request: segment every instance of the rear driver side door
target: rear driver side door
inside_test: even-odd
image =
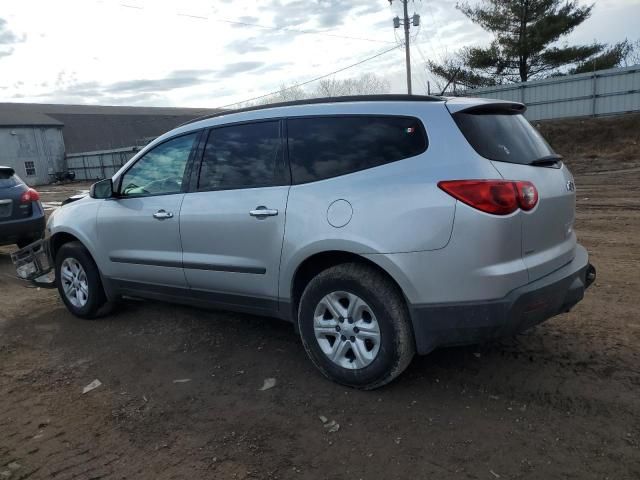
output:
[[[282,122],[277,119],[217,127],[210,130],[205,146],[195,190],[185,196],[180,215],[180,224],[185,274],[193,294],[230,308],[240,304],[244,310],[249,307],[259,312],[274,312],[277,308],[279,267],[284,233],[286,208],[289,189],[289,172],[285,162],[282,134]]]

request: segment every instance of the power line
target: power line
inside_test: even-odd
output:
[[[222,109],[235,105],[260,99],[274,95],[284,91],[303,86],[328,77],[360,65],[383,55],[397,49],[398,45],[378,53],[370,57],[364,59],[358,62],[329,73],[323,75],[301,83],[284,88],[265,94],[233,103],[221,106],[215,108]]]

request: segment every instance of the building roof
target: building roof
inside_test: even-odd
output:
[[[178,115],[102,114],[50,114],[64,123],[63,135],[66,153],[75,153],[135,146],[142,146],[158,136],[194,118],[193,116]]]
[[[138,115],[183,115],[194,116],[210,114],[218,110],[207,108],[188,108],[166,107],[145,107],[123,106],[95,105],[61,104],[16,103],[4,102],[0,102],[0,111],[8,110],[30,112],[37,112],[49,114],[115,114]]]
[[[163,107],[138,107],[82,105],[9,103],[0,103],[0,125],[4,124],[1,119],[20,116],[25,118],[40,119],[38,123],[30,122],[29,125],[62,125],[66,153],[75,153],[143,145],[148,141],[192,119],[219,112],[219,110],[209,109]],[[50,123],[41,123],[47,118]]]
[[[0,126],[5,127],[32,126],[52,126],[61,127],[64,125],[61,121],[39,112],[19,111],[0,109]]]

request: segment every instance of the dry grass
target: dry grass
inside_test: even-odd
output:
[[[640,167],[640,114],[629,114],[618,116],[534,122],[537,127],[558,153],[564,155],[567,162],[575,173],[595,172],[609,170],[619,170]]]

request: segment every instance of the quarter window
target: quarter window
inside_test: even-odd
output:
[[[421,122],[415,118],[386,116],[349,116],[347,117],[329,117],[295,118],[288,120],[288,139],[289,155],[294,183],[305,183],[338,176],[374,167],[417,155],[425,151],[427,147],[427,140]]]
[[[283,167],[282,153],[279,121],[268,121],[249,124],[243,124],[211,129],[205,149],[200,172],[198,186],[198,190],[249,188],[281,184]]]
[[[168,194],[181,192],[186,167],[197,133],[194,133],[175,138],[159,145],[147,153],[134,164],[124,175],[121,183],[120,194],[127,197],[134,196]]]
[[[27,176],[36,176],[35,162],[31,161],[26,161],[25,164],[25,171]]]

